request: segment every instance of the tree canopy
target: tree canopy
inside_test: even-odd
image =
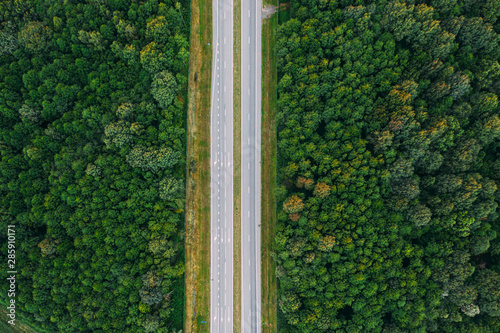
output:
[[[16,313],[39,332],[177,332],[183,328],[184,294],[184,233],[185,125],[188,42],[189,3],[166,0],[84,1],[27,0],[23,1],[1,1],[0,7],[0,213],[2,224],[15,224],[18,266]],[[2,252],[6,253],[6,232],[0,235]],[[8,289],[4,270],[0,275],[3,291]],[[3,292],[0,304],[8,300]]]
[[[279,291],[278,303],[281,332],[494,332],[500,331],[499,305],[500,243],[497,236],[500,226],[497,210],[499,199],[499,140],[500,130],[498,97],[500,93],[499,1],[382,0],[339,1],[299,0],[291,2],[289,12],[281,17],[276,45],[278,61],[278,228],[275,254]]]

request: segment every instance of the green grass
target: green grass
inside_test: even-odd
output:
[[[262,32],[262,140],[262,186],[261,249],[262,313],[262,332],[267,333],[277,333],[277,297],[278,287],[275,273],[276,265],[270,254],[275,250],[276,220],[276,201],[274,195],[277,182],[276,172],[277,162],[276,106],[277,102],[277,63],[275,42],[278,23],[278,14],[274,14],[270,18],[263,21]],[[277,1],[266,0],[267,4],[277,5]]]
[[[185,222],[189,227],[186,231],[186,274],[185,303],[185,332],[209,332],[210,291],[207,287],[210,283],[210,202],[209,198],[210,188],[210,101],[212,49],[208,45],[212,38],[211,0],[191,0],[191,38],[188,104],[188,136],[187,155],[189,160],[194,160],[196,164],[196,171],[187,177],[186,215],[193,216]],[[201,322],[206,320],[206,324]],[[197,79],[194,79],[196,73]]]
[[[241,67],[241,0],[234,0],[233,17],[233,36],[234,40],[233,47],[233,125],[233,163],[233,208],[233,272],[233,331],[237,333],[241,332],[241,246],[240,242],[241,238],[241,216],[240,212],[241,200],[241,172],[240,168],[241,158],[241,132],[240,128],[241,118]]]

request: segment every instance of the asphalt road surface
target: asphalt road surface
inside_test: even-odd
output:
[[[260,208],[261,188],[260,184],[261,140],[261,28],[262,0],[242,0],[241,5],[241,224],[241,315],[241,327],[243,333],[261,333],[261,327],[260,241]]]
[[[213,0],[213,35],[211,47],[213,51],[211,97],[211,191],[210,195],[211,213],[211,224],[210,301],[210,332],[228,333],[233,332],[233,175],[233,4],[232,0]]]

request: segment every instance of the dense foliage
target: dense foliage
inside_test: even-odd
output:
[[[85,332],[176,332],[183,327],[184,271],[183,240],[185,152],[185,92],[187,80],[189,3],[170,0],[28,0],[0,2],[0,217],[3,225],[16,225],[17,314],[33,323],[38,331]],[[1,252],[6,253],[6,229],[2,227]],[[5,270],[1,274],[1,290],[7,290]],[[6,295],[2,292],[1,303],[5,303]]]
[[[280,287],[278,303],[284,332],[500,332],[500,242],[496,236],[500,229],[497,207],[500,200],[500,126],[498,97],[500,93],[500,19],[500,0],[339,0],[291,0],[289,19],[280,24],[277,43],[278,57],[278,148],[280,185],[276,193],[279,205],[275,256]]]

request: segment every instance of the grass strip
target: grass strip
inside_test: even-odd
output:
[[[188,129],[187,150],[186,219],[186,273],[185,332],[209,332],[210,298],[210,268],[210,118],[211,76],[212,49],[209,45],[212,38],[212,4],[210,0],[191,0],[191,26],[190,49],[189,80],[187,125]]]
[[[262,322],[262,333],[277,333],[277,279],[275,274],[276,266],[271,256],[271,252],[275,251],[276,219],[276,202],[274,194],[277,182],[276,170],[277,166],[277,141],[276,118],[277,90],[277,68],[276,47],[275,43],[278,23],[278,14],[273,14],[269,19],[263,19],[262,32],[262,173],[262,177],[261,244]],[[265,0],[266,4],[277,6],[278,2],[274,0]]]
[[[241,332],[241,213],[240,215],[241,207],[241,129],[240,125],[241,121],[241,28],[241,0],[234,0],[233,5],[233,74],[233,141],[233,176],[233,197],[234,201],[233,220],[233,242],[234,246],[233,263],[233,316],[234,332],[237,333]]]

